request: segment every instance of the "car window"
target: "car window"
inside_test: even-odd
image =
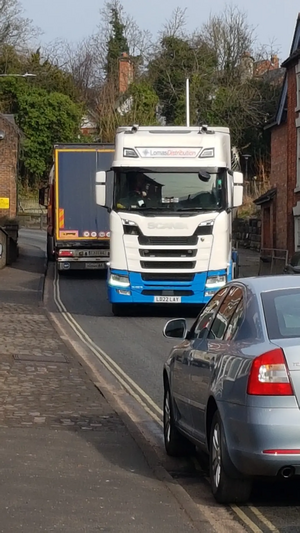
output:
[[[234,339],[239,330],[244,318],[244,299],[242,298],[235,311],[231,319],[224,336],[224,340],[230,341]]]
[[[265,318],[269,339],[300,337],[300,288],[296,287],[292,289],[277,290],[266,292],[261,294]]]
[[[241,287],[232,286],[229,291],[221,305],[217,314],[212,324],[208,337],[214,339],[222,340],[224,337],[231,320],[243,296],[243,291]]]
[[[205,328],[209,328],[211,322],[221,302],[228,290],[228,288],[224,287],[215,294],[205,307],[199,316],[191,329],[191,333],[193,338],[200,338],[204,334]]]

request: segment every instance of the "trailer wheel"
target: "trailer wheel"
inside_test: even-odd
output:
[[[47,258],[48,262],[52,262],[55,260],[54,247],[54,240],[52,236],[47,235]]]

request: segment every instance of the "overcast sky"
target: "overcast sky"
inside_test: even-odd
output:
[[[104,0],[21,0],[27,17],[33,20],[34,24],[40,27],[43,32],[41,40],[44,44],[61,38],[74,42],[79,41],[93,33],[97,24],[100,20],[99,11],[104,4]],[[260,44],[271,45],[279,52],[280,59],[284,60],[288,56],[298,13],[300,6],[296,0],[237,0],[229,3],[236,5],[247,13],[249,23],[256,28],[257,39]],[[134,17],[140,28],[150,30],[155,36],[176,7],[187,8],[187,29],[191,31],[195,29],[208,19],[210,12],[216,13],[222,11],[226,4],[226,0],[123,0],[122,3],[126,12]]]

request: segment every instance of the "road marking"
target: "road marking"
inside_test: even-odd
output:
[[[244,523],[250,528],[253,533],[263,533],[263,531],[250,519],[246,513],[240,509],[237,505],[233,504],[229,506],[231,507],[231,508]]]
[[[94,354],[108,370],[119,382],[125,389],[162,428],[163,426],[162,420],[163,412],[159,407],[144,390],[139,387],[115,362],[106,352],[99,348],[81,327],[71,314],[67,310],[61,299],[60,293],[59,278],[55,269],[55,274],[53,282],[54,294],[54,300],[57,307],[62,316],[80,339]],[[264,533],[251,519],[246,513],[233,503],[230,507],[248,528],[254,533]],[[275,533],[280,533],[278,529],[256,508],[251,505],[247,506],[266,527],[268,527],[269,531]],[[149,404],[154,410],[154,411],[148,406]]]
[[[280,533],[280,532],[276,527],[276,526],[271,523],[257,508],[251,505],[248,505],[249,509],[256,515],[258,519],[268,527],[270,531],[271,531],[274,533]]]
[[[60,312],[64,318],[81,340],[116,378],[122,385],[139,403],[152,418],[162,427],[162,420],[163,412],[152,399],[152,398],[143,391],[106,353],[96,345],[67,310],[62,301],[60,295],[59,280],[55,271],[55,276],[53,281],[54,289],[54,300]]]

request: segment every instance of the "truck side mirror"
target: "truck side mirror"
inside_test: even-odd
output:
[[[96,174],[96,201],[97,205],[99,205],[103,207],[106,207],[106,172],[104,171],[98,171]]]
[[[242,205],[243,201],[243,174],[240,172],[235,171],[237,172],[233,172],[233,207],[236,208]]]

